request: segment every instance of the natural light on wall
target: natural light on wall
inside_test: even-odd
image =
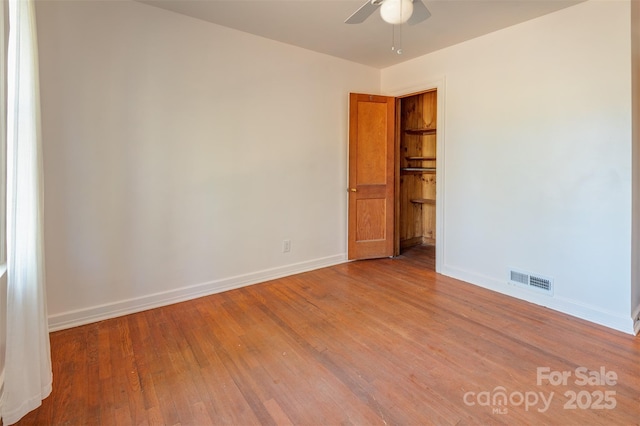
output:
[[[6,197],[6,132],[3,130],[0,133],[0,401],[2,397],[4,385],[6,334],[6,257],[5,221],[6,213],[5,203]],[[3,1],[0,5],[0,124],[1,129],[6,129],[6,67],[8,32],[8,14],[6,9],[7,3]]]
[[[40,405],[52,390],[52,379],[44,275],[42,170],[37,45],[34,0],[8,0],[8,22],[5,16],[7,2],[3,2],[1,21],[8,24],[8,48],[3,50],[3,62],[6,54],[6,75],[2,79],[6,87],[6,134],[6,179],[2,181],[6,186],[6,228],[2,230],[2,237],[6,236],[6,272],[7,284],[6,305],[3,310],[6,329],[5,369],[3,389],[0,401],[0,414],[5,425],[15,423],[26,414]]]

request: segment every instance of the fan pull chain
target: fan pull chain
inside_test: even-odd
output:
[[[400,55],[402,54],[402,26],[400,25],[392,25],[392,45],[391,50]]]

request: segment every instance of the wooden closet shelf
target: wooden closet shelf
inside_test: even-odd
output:
[[[421,204],[435,204],[435,200],[433,199],[412,199],[410,200],[412,203]]]
[[[416,156],[409,156],[404,158],[409,161],[436,161],[436,157],[432,157]]]
[[[437,168],[433,167],[404,167],[406,168],[401,168],[401,172],[410,173],[435,173]]]
[[[413,135],[425,135],[436,134],[437,129],[417,128],[410,128],[404,130],[405,133]]]

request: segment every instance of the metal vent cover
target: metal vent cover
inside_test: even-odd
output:
[[[518,283],[527,285],[529,281],[529,276],[530,275],[512,270],[510,272],[510,281],[516,282]]]
[[[511,268],[509,271],[509,282],[510,284],[544,293],[549,295],[553,295],[553,280],[552,278],[537,274],[533,274],[520,270]]]

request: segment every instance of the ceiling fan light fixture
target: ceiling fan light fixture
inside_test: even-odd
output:
[[[383,20],[389,24],[398,25],[407,22],[413,13],[413,0],[384,0],[380,8],[380,13]]]

